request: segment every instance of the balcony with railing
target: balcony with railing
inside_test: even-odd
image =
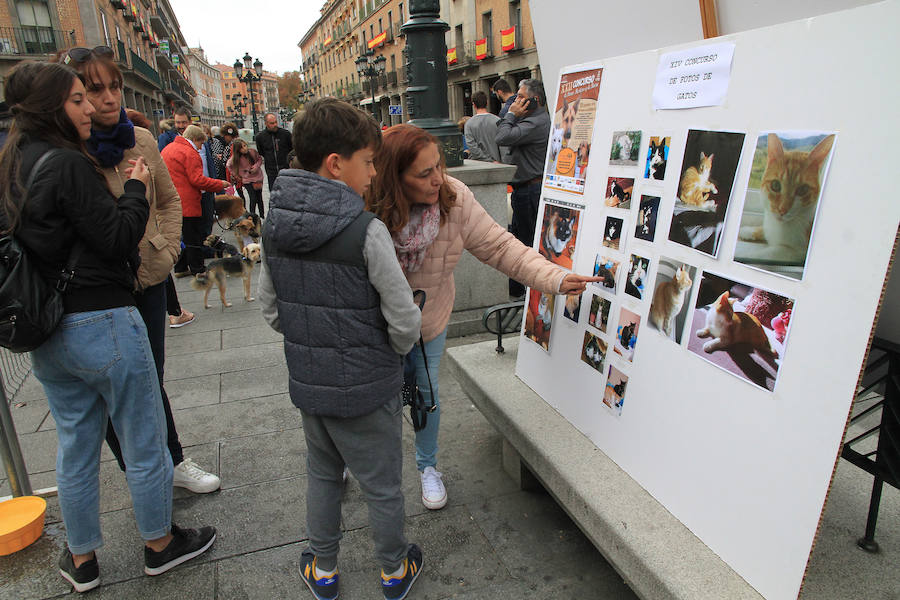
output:
[[[131,64],[134,71],[139,74],[152,83],[159,87],[161,86],[161,80],[158,73],[151,65],[146,62],[135,53],[132,50],[130,54],[131,60]]]
[[[396,86],[398,82],[398,76],[397,71],[390,71],[386,73],[386,79],[387,85],[391,85]]]
[[[47,55],[75,45],[75,32],[54,29],[46,27],[29,27],[0,27],[0,55],[14,55],[22,57]]]

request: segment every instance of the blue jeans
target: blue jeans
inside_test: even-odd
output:
[[[425,352],[428,362],[427,373],[421,350],[415,345],[411,351],[416,365],[416,379],[419,390],[422,392],[426,405],[430,406],[432,397],[428,377],[430,373],[431,385],[435,407],[434,412],[428,414],[426,427],[416,433],[415,443],[417,468],[422,472],[427,466],[435,467],[438,448],[438,435],[440,419],[440,411],[438,377],[440,362],[446,341],[447,331],[446,328],[439,336],[425,343]]]
[[[66,314],[51,337],[32,354],[34,373],[43,386],[57,427],[58,445],[56,469],[59,500],[70,550],[76,554],[87,554],[102,545],[99,517],[99,478],[100,452],[108,417],[116,428],[127,468],[126,477],[140,534],[145,541],[166,536],[171,522],[173,465],[166,444],[166,426],[156,369],[144,322],[134,306],[104,310]]]

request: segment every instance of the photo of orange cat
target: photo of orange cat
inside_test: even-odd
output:
[[[771,291],[704,271],[700,284],[691,324],[688,349],[710,363],[765,390],[774,391],[787,344],[793,314],[794,300]]]
[[[689,130],[687,136],[668,239],[711,256],[717,256],[730,202],[731,194],[744,143],[745,133],[699,130]]]
[[[689,310],[689,302],[697,281],[697,268],[666,257],[661,257],[657,270],[657,275],[651,303],[649,318],[649,326],[680,345],[684,326]]]
[[[803,278],[812,235],[821,195],[836,136],[829,132],[793,131],[761,134],[758,139],[745,199],[734,260],[778,275],[798,280]]]

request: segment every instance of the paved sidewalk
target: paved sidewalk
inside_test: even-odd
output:
[[[202,309],[202,293],[190,290],[187,279],[176,280],[182,304],[197,315],[197,321],[180,329],[170,329],[167,344],[167,386],[186,456],[222,476],[223,490],[203,496],[176,489],[173,519],[185,526],[212,524],[219,528],[219,537],[211,552],[156,579],[142,575],[142,555],[125,480],[108,450],[104,449],[101,471],[101,521],[107,545],[98,551],[103,586],[89,597],[125,599],[174,598],[311,598],[296,571],[305,544],[305,452],[300,416],[287,397],[287,374],[279,336],[264,324],[257,303],[244,303],[239,279],[229,279],[228,296],[234,307]],[[635,596],[547,493],[521,492],[500,468],[500,437],[473,406],[443,365],[441,378],[442,418],[440,470],[444,473],[451,502],[442,511],[428,511],[422,506],[412,450],[413,428],[405,426],[404,482],[408,536],[424,548],[426,566],[410,598],[508,599],[569,598],[626,600]],[[898,493],[886,486],[877,536],[883,552],[872,557],[856,549],[853,541],[862,533],[871,478],[841,460],[803,599],[900,598]],[[27,549],[0,559],[0,600],[57,598],[71,592],[54,565],[65,540],[57,500],[50,497],[44,536]],[[340,558],[343,599],[381,598],[364,500],[356,481],[349,480],[343,511],[344,538]],[[13,415],[34,488],[54,486],[56,435],[41,388],[31,376],[16,399]],[[8,482],[0,479],[0,496],[10,494]]]

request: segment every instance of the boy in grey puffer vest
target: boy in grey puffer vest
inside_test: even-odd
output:
[[[398,262],[388,228],[364,208],[362,196],[375,173],[372,160],[382,138],[375,122],[364,113],[334,98],[310,102],[294,127],[293,143],[299,168],[282,170],[276,180],[263,233],[264,256],[260,273],[258,296],[267,322],[283,334],[291,400],[301,411],[308,452],[307,526],[310,546],[301,556],[300,574],[317,599],[338,597],[337,557],[339,548],[343,469],[346,464],[360,484],[367,500],[376,552],[382,567],[382,586],[386,598],[403,598],[422,568],[421,550],[404,538],[404,506],[401,488],[401,414],[402,358],[418,339],[422,318]]]

